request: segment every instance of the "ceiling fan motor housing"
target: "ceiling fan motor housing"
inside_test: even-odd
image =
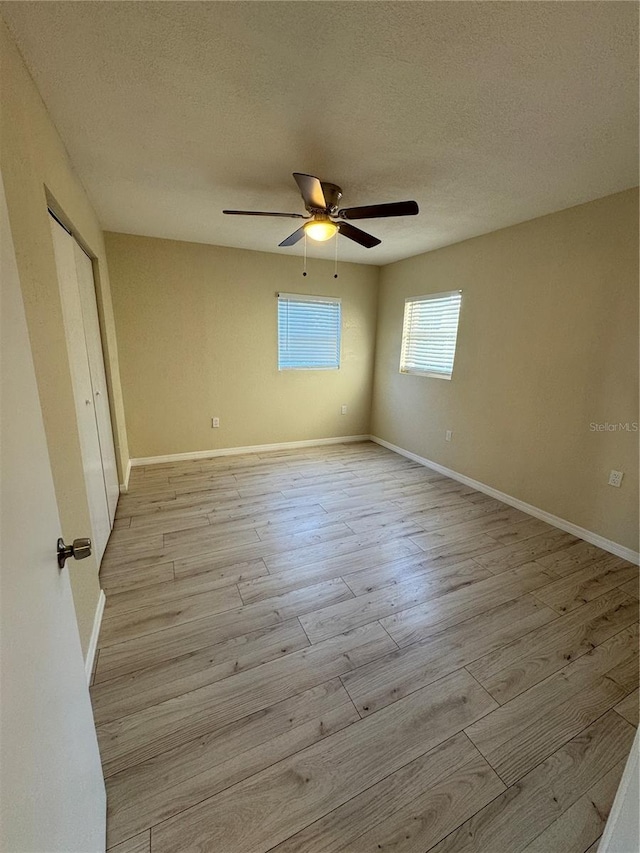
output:
[[[330,214],[334,214],[338,211],[339,202],[342,197],[342,190],[338,185],[328,182],[321,182],[321,184],[326,204],[326,209]]]

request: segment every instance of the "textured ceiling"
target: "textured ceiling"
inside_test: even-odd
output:
[[[638,183],[638,5],[630,2],[271,2],[253,2],[2,2],[0,9],[16,39],[105,229],[125,232],[293,254],[302,248],[277,249],[277,243],[297,227],[295,221],[222,216],[224,207],[304,212],[291,171],[307,172],[343,186],[343,206],[416,198],[422,211],[418,217],[358,223],[383,239],[382,246],[368,250],[340,238],[341,259],[383,264],[625,189]],[[317,256],[333,257],[333,241],[313,248]]]

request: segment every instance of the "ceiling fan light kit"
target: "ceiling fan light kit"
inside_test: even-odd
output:
[[[336,234],[339,226],[328,218],[318,214],[314,219],[303,226],[307,236],[314,240],[322,242],[328,240]]]
[[[317,177],[301,173],[292,173],[302,196],[308,216],[302,214],[253,211],[223,210],[223,214],[300,218],[307,221],[278,245],[282,247],[290,247],[306,236],[316,241],[325,242],[338,233],[366,248],[371,248],[380,244],[380,239],[350,224],[347,220],[415,215],[419,212],[418,204],[413,200],[407,201],[339,209],[338,205],[342,196],[342,189],[334,183],[320,181]]]

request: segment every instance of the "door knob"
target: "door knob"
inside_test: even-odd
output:
[[[84,559],[92,553],[92,544],[90,538],[81,538],[75,539],[71,545],[65,545],[63,539],[59,538],[57,544],[57,555],[59,568],[63,568],[67,559],[71,557],[78,560]]]

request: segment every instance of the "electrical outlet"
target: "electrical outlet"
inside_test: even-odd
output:
[[[452,431],[450,430],[446,430],[445,435],[445,440],[448,442],[450,442],[452,438]]]
[[[220,418],[218,417],[213,417],[212,420],[211,424],[212,428],[219,428],[220,426]]]
[[[615,487],[620,488],[621,484],[624,474],[622,471],[611,470],[609,475],[608,484]]]
[[[341,413],[342,415],[346,415],[347,413],[347,405],[342,405],[341,408]]]

